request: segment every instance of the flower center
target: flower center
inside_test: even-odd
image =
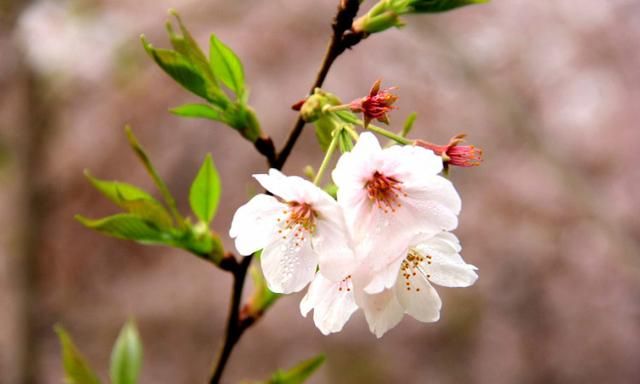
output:
[[[366,182],[365,186],[368,196],[371,201],[376,203],[377,207],[381,209],[386,213],[391,212],[395,212],[397,208],[399,208],[403,205],[399,202],[399,198],[402,193],[406,198],[407,194],[403,192],[401,182],[394,177],[386,176],[376,170],[369,181]]]
[[[349,275],[346,277],[338,283],[338,291],[346,291],[348,292],[352,291],[353,285],[351,279],[352,275]]]
[[[295,202],[296,201],[287,203],[289,208],[283,211],[284,219],[278,218],[277,220],[280,225],[278,232],[285,240],[291,233],[295,239],[295,245],[298,246],[305,240],[305,235],[312,235],[316,228],[315,222],[317,215],[310,204],[307,203]]]
[[[401,275],[405,280],[406,291],[412,291],[412,278],[417,275],[418,272],[428,279],[432,276],[425,270],[426,266],[431,264],[432,257],[428,255],[425,257],[414,250],[410,249],[406,258],[402,263],[400,271]],[[420,291],[420,287],[414,287],[416,292]]]

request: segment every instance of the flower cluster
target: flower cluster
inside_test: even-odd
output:
[[[371,331],[379,337],[399,322],[406,313],[425,323],[439,320],[441,301],[432,284],[450,287],[464,287],[473,284],[477,278],[474,266],[465,263],[460,254],[460,244],[451,231],[457,227],[461,203],[459,196],[451,182],[440,175],[443,169],[443,159],[431,150],[416,145],[394,146],[383,149],[373,134],[366,132],[361,134],[353,149],[343,154],[332,173],[332,178],[337,188],[337,199],[308,181],[296,176],[286,176],[273,168],[269,173],[254,176],[261,185],[274,196],[260,193],[235,212],[230,232],[240,253],[246,256],[262,249],[261,265],[269,288],[277,293],[291,293],[299,291],[309,284],[308,290],[300,305],[301,313],[306,316],[312,309],[315,325],[325,334],[339,331],[358,308],[363,310]]]

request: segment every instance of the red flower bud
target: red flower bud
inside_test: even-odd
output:
[[[421,140],[416,140],[415,145],[431,150],[436,154],[441,156],[446,164],[462,167],[466,167],[479,166],[482,161],[482,149],[476,147],[472,145],[460,145],[464,140],[466,134],[459,134],[452,138],[447,145],[437,145]]]
[[[398,98],[398,96],[389,92],[395,88],[395,87],[380,89],[381,80],[377,80],[374,84],[368,96],[352,101],[349,105],[353,112],[363,112],[364,116],[365,129],[371,120],[375,119],[388,125],[389,122],[387,114],[390,110],[394,109],[393,104]]]

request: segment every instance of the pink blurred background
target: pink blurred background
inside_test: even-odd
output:
[[[399,88],[399,108],[391,117],[397,127],[412,110],[420,114],[412,136],[442,142],[461,131],[485,151],[485,162],[477,169],[454,170],[452,178],[464,200],[459,231],[465,259],[480,268],[480,279],[471,289],[439,289],[444,299],[442,319],[436,324],[422,324],[408,318],[379,341],[369,333],[361,313],[353,317],[343,332],[325,338],[297,311],[301,294],[283,298],[245,335],[233,355],[224,382],[266,378],[272,372],[323,351],[328,360],[310,383],[640,383],[640,174],[638,170],[640,134],[640,2],[632,0],[497,1],[436,16],[407,17],[408,27],[374,35],[338,59],[324,87],[346,100],[361,96],[378,77]],[[81,176],[85,167],[98,177],[133,182],[150,189],[153,185],[127,147],[122,127],[130,122],[186,213],[188,186],[206,153],[211,152],[223,179],[223,202],[213,227],[225,236],[233,213],[257,187],[248,175],[265,169],[264,159],[236,133],[211,121],[178,119],[166,109],[195,100],[163,74],[144,52],[137,37],[144,32],[156,46],[168,46],[164,28],[168,8],[175,7],[202,45],[213,31],[243,58],[252,99],[264,128],[280,148],[296,115],[288,107],[306,94],[323,53],[337,1],[270,0],[10,1],[0,1],[0,278],[0,383],[62,383],[63,374],[53,324],[64,323],[99,374],[106,379],[110,349],[121,325],[132,316],[137,320],[146,350],[141,383],[204,383],[222,337],[230,284],[230,276],[181,251],[128,243],[89,232],[72,219],[77,212],[95,218],[115,211]],[[306,130],[284,171],[299,175],[306,164],[317,166],[322,158],[311,129]]]

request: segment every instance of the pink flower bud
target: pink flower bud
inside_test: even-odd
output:
[[[451,139],[447,145],[437,145],[421,140],[416,140],[415,145],[431,150],[442,157],[445,164],[462,167],[468,167],[479,166],[482,161],[482,149],[476,147],[472,145],[460,145],[464,140],[466,134],[458,134]]]
[[[394,109],[393,104],[398,98],[398,96],[389,92],[395,88],[395,87],[380,89],[381,80],[377,80],[372,87],[368,96],[352,101],[349,105],[353,112],[363,112],[365,127],[368,125],[371,120],[375,119],[388,125],[389,122],[387,114],[390,110]]]

